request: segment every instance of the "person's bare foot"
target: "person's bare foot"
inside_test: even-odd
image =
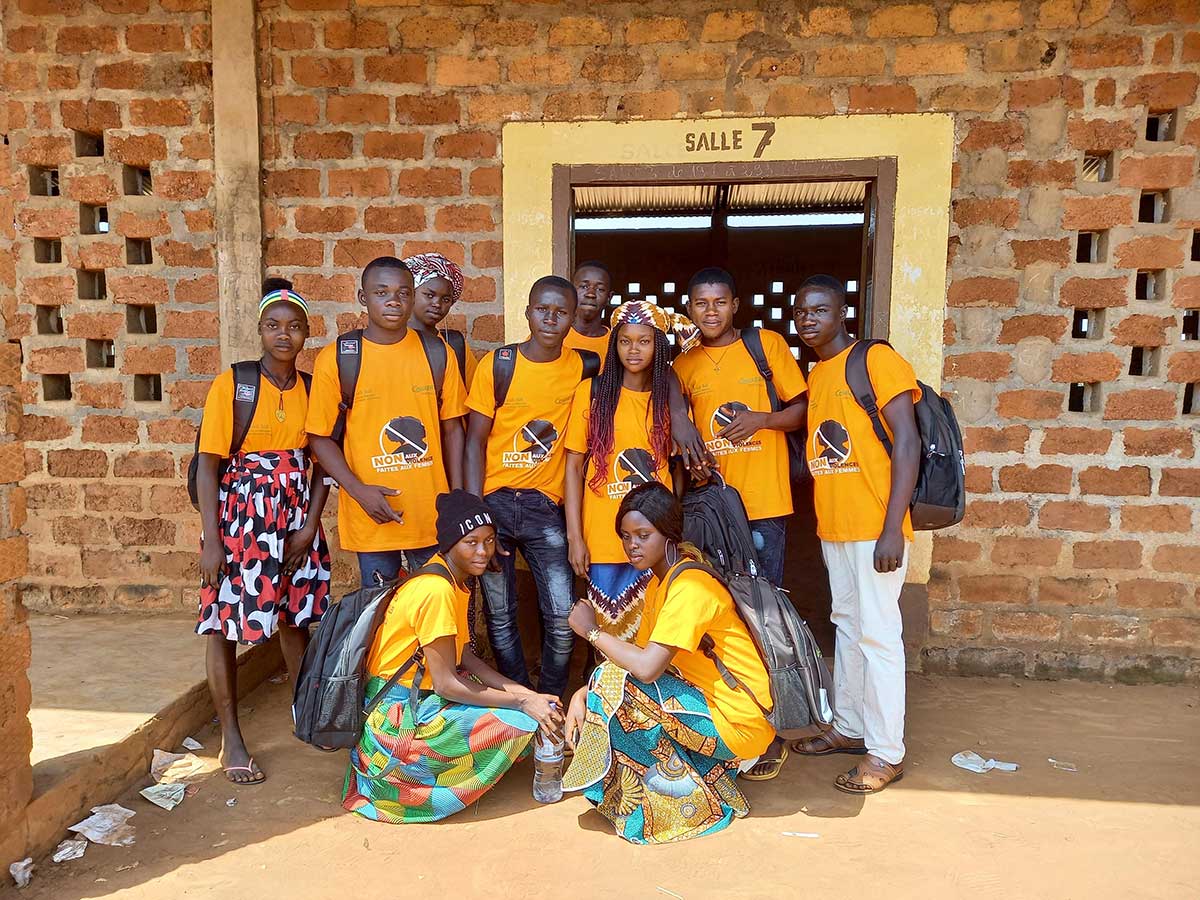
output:
[[[223,739],[222,750],[219,759],[227,779],[233,784],[256,784],[264,781],[266,777],[250,755],[239,735],[236,739]]]

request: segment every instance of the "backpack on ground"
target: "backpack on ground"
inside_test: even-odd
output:
[[[498,410],[505,401],[514,376],[517,357],[519,353],[518,344],[509,344],[496,349],[492,362],[494,398],[494,406]],[[593,351],[576,348],[575,352],[580,356],[582,363],[582,380],[594,379],[600,370],[600,356]]]
[[[674,569],[660,590],[666,591],[677,576],[687,570],[703,570],[725,586],[762,659],[769,678],[772,706],[769,711],[757,696],[731,672],[715,651],[715,644],[707,634],[702,640],[699,648],[713,663],[722,679],[731,689],[743,691],[749,695],[780,737],[807,735],[812,724],[831,724],[833,717],[833,681],[824,657],[806,624],[796,611],[786,593],[763,577],[734,573],[725,576],[701,562],[686,561]]]
[[[921,444],[918,477],[910,507],[911,522],[914,530],[934,530],[949,527],[962,521],[965,510],[965,458],[961,431],[951,404],[929,385],[917,381],[922,396],[914,405],[914,413]],[[859,340],[851,347],[846,363],[846,381],[857,402],[870,417],[874,432],[890,457],[894,447],[882,422],[867,364],[867,353],[876,344],[891,345],[882,340]]]
[[[743,501],[738,491],[726,483],[718,471],[713,470],[713,477],[706,483],[698,487],[690,487],[682,499],[684,541],[696,546],[721,572],[751,575],[758,575],[762,569]]]
[[[363,329],[356,329],[337,336],[336,361],[341,398],[337,417],[330,436],[339,446],[343,446],[347,419],[353,404],[361,368]],[[417,330],[433,379],[437,403],[440,410],[447,365],[447,343],[438,335]],[[460,369],[460,373],[465,380],[465,369]],[[465,354],[461,359],[465,365]],[[464,341],[463,348],[464,355],[466,350]]]
[[[771,411],[777,412],[785,408],[773,380],[773,372],[766,358],[761,337],[761,328],[742,328],[740,333],[743,343],[755,364],[766,388]],[[785,433],[788,453],[790,479],[798,482],[808,477],[808,473],[804,439],[801,431]]]
[[[420,646],[365,706],[366,662],[377,631],[401,582],[394,580],[383,584],[367,586],[345,596],[326,610],[305,652],[295,684],[292,710],[296,737],[318,749],[332,751],[354,747],[360,740],[365,722],[387,693],[411,667],[417,666],[408,704],[415,710],[419,703],[419,694],[426,667]],[[445,566],[430,562],[410,575],[435,574],[450,580],[451,576]]]
[[[261,372],[261,366],[258,360],[239,361],[233,364],[234,390],[232,406],[232,431],[229,455],[222,463],[218,473],[218,484],[223,476],[228,459],[237,454],[243,445],[254,417],[258,401]],[[201,427],[198,425],[194,452],[187,469],[187,487],[193,508],[199,510],[198,475],[200,436]],[[298,376],[303,382],[307,391],[311,396],[311,374],[297,371]]]

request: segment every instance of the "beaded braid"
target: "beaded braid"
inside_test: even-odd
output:
[[[597,383],[589,415],[587,441],[592,458],[594,470],[587,486],[595,492],[606,482],[615,438],[615,418],[625,371],[616,349],[621,326],[612,330],[603,370],[596,378]],[[651,384],[651,422],[650,435],[655,471],[669,458],[672,443],[670,423],[668,371],[670,367],[670,346],[663,332],[655,329]]]

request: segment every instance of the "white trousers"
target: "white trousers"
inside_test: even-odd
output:
[[[908,563],[910,546],[905,547],[904,563],[897,571],[882,574],[875,571],[873,561],[875,541],[841,542],[822,541],[822,552],[828,572],[832,598],[831,618],[836,630],[836,649],[834,667],[835,712],[834,726],[843,736],[864,739],[868,752],[892,765],[904,760],[905,662],[899,599]]]

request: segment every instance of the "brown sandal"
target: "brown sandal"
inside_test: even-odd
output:
[[[833,728],[813,737],[796,740],[791,743],[791,749],[798,754],[809,756],[821,756],[842,753],[857,755],[865,755],[867,751],[863,739],[846,737]]]
[[[837,776],[833,785],[841,791],[852,794],[870,794],[880,792],[890,784],[903,778],[903,762],[893,765],[869,754],[864,761],[848,772]]]

